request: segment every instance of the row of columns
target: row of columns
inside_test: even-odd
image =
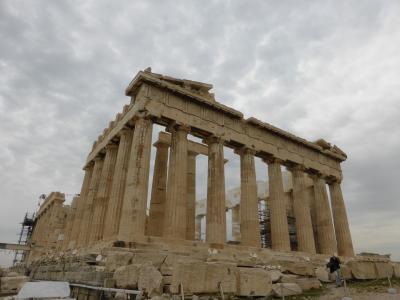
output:
[[[134,120],[134,129],[127,128],[121,131],[119,145],[110,145],[106,147],[104,156],[96,158],[93,163],[87,166],[71,232],[69,247],[89,245],[101,239],[117,239],[129,242],[146,234],[146,215],[152,132],[152,121],[142,116]],[[172,239],[195,239],[195,160],[197,154],[188,151],[188,126],[173,124],[167,128],[171,133],[171,141],[168,165],[168,145],[160,143],[155,145],[157,149],[151,196],[151,202],[147,235],[159,235]],[[313,175],[315,199],[314,203],[308,203],[305,193],[305,174],[301,166],[292,166],[293,184],[294,210],[299,247],[299,251],[332,254],[338,248],[341,255],[353,255],[351,240],[340,184],[336,181],[328,182],[330,187],[334,227],[332,221],[324,179],[317,175]],[[210,136],[203,141],[208,145],[207,215],[206,222],[206,242],[222,244],[226,242],[225,186],[223,140],[215,136]],[[241,195],[240,230],[242,244],[256,247],[260,246],[260,238],[258,218],[258,201],[254,158],[255,150],[243,148],[236,151],[240,156]],[[280,161],[271,157],[265,160],[268,166],[270,198],[271,234],[272,249],[290,252],[290,243]],[[316,238],[313,232],[313,220],[318,229]],[[310,207],[315,210],[315,218],[312,217]]]

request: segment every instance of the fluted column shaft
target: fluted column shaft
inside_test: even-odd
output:
[[[79,201],[79,197],[74,197],[72,202],[70,208],[66,221],[66,223],[64,233],[64,238],[62,248],[63,250],[67,249],[71,238],[71,234],[75,218],[76,214],[77,204]]]
[[[148,228],[147,231],[147,235],[154,236],[162,236],[163,232],[166,195],[167,176],[168,164],[168,151],[169,145],[168,145],[159,141],[154,144],[156,148],[156,153],[153,176],[150,207]]]
[[[197,215],[195,219],[195,236],[196,240],[201,240],[202,237],[201,236],[202,227],[201,224],[203,216],[204,215]]]
[[[80,196],[78,200],[77,205],[76,211],[69,240],[67,247],[69,249],[75,248],[77,246],[79,235],[81,231],[81,226],[84,213],[86,206],[86,202],[92,176],[94,168],[94,163],[90,163],[84,168],[85,172],[83,182],[81,188]]]
[[[171,126],[171,137],[170,160],[168,174],[167,192],[164,222],[164,229],[163,236],[170,238],[186,239],[186,225],[187,185],[187,149],[188,143],[187,138],[188,128],[183,126],[175,125],[177,126]]]
[[[117,239],[117,238],[122,210],[122,206],[126,183],[126,179],[133,135],[133,129],[125,128],[120,131],[120,138],[116,160],[114,174],[113,178],[105,221],[105,226],[103,236],[104,239]]]
[[[140,115],[135,121],[135,127],[133,136],[127,175],[126,178],[126,184],[120,223],[118,236],[120,240],[128,242],[133,241],[135,237],[142,237],[145,235],[146,215],[148,189],[149,173],[151,149],[152,127],[152,121]]]
[[[348,222],[345,204],[343,198],[341,187],[338,181],[329,182],[329,186],[331,198],[331,202],[333,217],[335,231],[338,251],[339,255],[351,257],[354,256],[354,252],[350,230]]]
[[[231,208],[232,220],[232,237],[234,241],[239,241],[241,240],[240,221],[240,206],[238,203],[237,205]]]
[[[257,247],[261,246],[260,230],[259,226],[258,211],[258,205],[257,188],[255,166],[254,157],[255,151],[251,149],[245,148],[237,151],[240,155],[241,192],[240,206],[241,208],[240,222],[241,242],[242,245]]]
[[[296,166],[290,169],[292,174],[293,182],[293,210],[295,219],[296,227],[296,231],[298,246],[298,251],[300,251],[314,254],[316,252],[312,222],[310,208],[310,203],[307,197],[307,193],[305,181],[305,176],[303,168]]]
[[[332,255],[337,252],[337,249],[333,224],[332,219],[326,187],[325,180],[319,175],[314,175],[313,178],[315,199],[314,201],[317,232],[318,248],[319,253],[324,254]]]
[[[91,179],[89,188],[85,202],[85,206],[83,215],[79,230],[80,230],[78,241],[78,247],[82,247],[86,246],[89,240],[90,228],[91,223],[92,225],[93,211],[93,204],[94,198],[97,192],[103,166],[104,159],[101,157],[96,157],[95,160],[93,172]]]
[[[195,217],[196,195],[196,159],[197,153],[189,151],[187,157],[187,205],[186,210],[187,208],[186,217],[186,240],[195,240],[195,234],[196,228],[195,221],[196,215]]]
[[[222,244],[226,242],[226,221],[225,198],[225,187],[224,164],[224,160],[223,141],[219,138],[215,137],[211,137],[206,140],[209,152],[208,159],[208,175],[207,198],[206,232],[206,242],[213,243]]]
[[[272,249],[280,251],[290,251],[290,240],[289,236],[285,197],[282,178],[281,165],[280,161],[272,158],[265,161],[268,163],[269,190],[270,204],[270,213],[271,235],[271,239]]]
[[[101,174],[99,183],[99,187],[95,196],[94,201],[94,209],[89,238],[89,245],[97,241],[102,239],[105,219],[110,191],[113,179],[117,154],[118,146],[114,144],[110,144],[106,146],[106,152],[103,166]]]

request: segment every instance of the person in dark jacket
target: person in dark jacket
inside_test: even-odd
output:
[[[335,273],[335,276],[336,286],[339,286],[338,287],[342,285],[342,280],[340,270],[340,261],[336,254],[332,254],[334,255],[332,256],[327,264],[327,268],[329,268],[330,273]]]

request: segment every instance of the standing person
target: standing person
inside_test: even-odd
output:
[[[327,268],[329,268],[330,273],[335,273],[335,276],[336,286],[339,287],[342,285],[342,280],[340,272],[340,263],[341,263],[335,252],[327,264]]]

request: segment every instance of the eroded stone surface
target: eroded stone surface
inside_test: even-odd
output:
[[[272,285],[272,289],[275,295],[279,297],[285,296],[298,295],[302,293],[302,289],[301,288],[298,284],[294,283],[277,283]]]
[[[376,262],[375,265],[377,278],[391,278],[393,275],[393,268],[392,264],[383,262]]]
[[[184,287],[185,293],[215,293],[219,292],[218,282],[222,285],[224,292],[229,293],[236,293],[237,289],[236,285],[237,267],[232,265],[213,263],[181,263],[174,266],[172,277],[171,292],[175,293],[179,293],[179,284],[182,283]]]
[[[349,267],[355,279],[375,279],[377,275],[376,274],[375,266],[373,262],[359,261],[351,261],[347,264]]]
[[[139,290],[145,291],[147,292],[149,296],[156,295],[160,295],[162,292],[162,280],[163,278],[160,272],[154,267],[152,263],[149,262],[142,264],[139,270],[139,274],[138,285]]]
[[[238,268],[238,289],[237,294],[241,296],[265,296],[269,295],[272,289],[272,281],[270,275],[268,271],[262,269],[250,268]]]
[[[138,282],[140,265],[136,264],[132,264],[134,265],[130,265],[122,266],[120,267],[115,270],[113,278],[115,282],[116,287],[120,288],[129,289],[136,289],[138,286]]]

